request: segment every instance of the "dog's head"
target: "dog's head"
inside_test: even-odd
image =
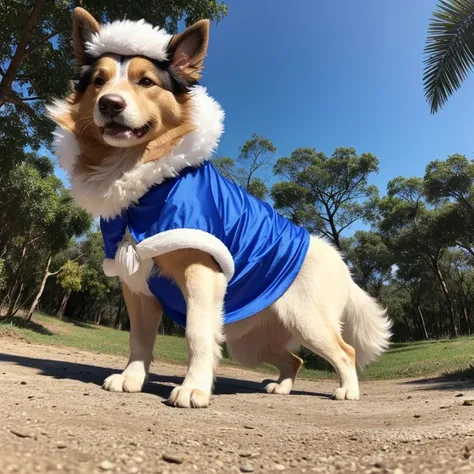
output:
[[[207,49],[210,23],[206,20],[199,21],[180,34],[172,36],[142,21],[138,22],[124,21],[101,26],[88,12],[81,8],[75,8],[73,15],[73,32],[75,63],[74,89],[66,101],[49,108],[49,115],[62,127],[73,133],[82,144],[101,151],[89,157],[97,165],[101,158],[110,155],[102,148],[147,147],[155,151],[146,159],[157,159],[168,151],[185,135],[193,130],[189,109],[189,88],[198,83]]]
[[[205,20],[198,22],[180,34],[173,36],[143,21],[119,21],[101,25],[85,10],[78,8],[73,13],[74,65],[75,77],[73,89],[66,100],[57,100],[48,109],[49,115],[59,126],[55,133],[54,149],[60,165],[67,171],[73,195],[78,205],[97,215],[113,217],[139,199],[150,187],[178,174],[184,168],[199,165],[209,158],[216,147],[223,130],[224,113],[219,104],[211,98],[203,87],[198,85],[208,44],[209,22]]]

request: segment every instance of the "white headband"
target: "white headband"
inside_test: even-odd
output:
[[[90,39],[85,44],[85,53],[93,57],[97,57],[106,53],[110,53],[128,56],[133,56],[140,55],[161,61],[168,59],[167,56],[167,47],[172,37],[162,29],[153,26],[143,20],[136,21],[124,20],[101,25],[100,31],[92,35]]]

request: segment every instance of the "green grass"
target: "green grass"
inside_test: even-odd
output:
[[[453,374],[460,376],[474,378],[474,337],[466,337],[453,340],[423,341],[393,345],[391,350],[361,373],[361,380],[380,380]],[[123,356],[128,356],[128,343],[129,333],[91,324],[65,320],[36,313],[33,322],[25,322],[20,318],[0,319],[0,335],[10,335],[35,344],[65,346],[87,351]],[[179,337],[158,335],[155,347],[155,355],[156,359],[179,364],[185,364],[187,359],[185,340]],[[312,379],[333,378],[334,374],[328,371],[303,368],[299,376]],[[264,372],[276,372],[273,368],[262,366]],[[233,364],[230,360],[224,358],[223,364]]]

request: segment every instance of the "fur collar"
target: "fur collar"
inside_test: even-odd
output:
[[[131,205],[135,204],[152,186],[159,184],[166,179],[178,176],[180,171],[189,166],[197,167],[209,158],[216,148],[223,131],[224,112],[218,103],[206,93],[206,89],[200,86],[196,86],[191,89],[192,101],[192,116],[196,129],[185,137],[173,151],[159,160],[143,163],[136,163],[127,169],[127,163],[130,163],[130,148],[121,148],[113,155],[107,158],[100,166],[94,167],[93,172],[86,177],[76,175],[74,170],[76,158],[81,152],[72,132],[57,128],[55,132],[54,148],[60,166],[67,171],[71,184],[73,197],[78,205],[95,215],[108,219],[114,218]]]

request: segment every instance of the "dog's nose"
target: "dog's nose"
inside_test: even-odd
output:
[[[106,94],[99,99],[99,109],[103,114],[111,117],[118,115],[126,108],[126,104],[124,100],[120,95],[114,94]]]

